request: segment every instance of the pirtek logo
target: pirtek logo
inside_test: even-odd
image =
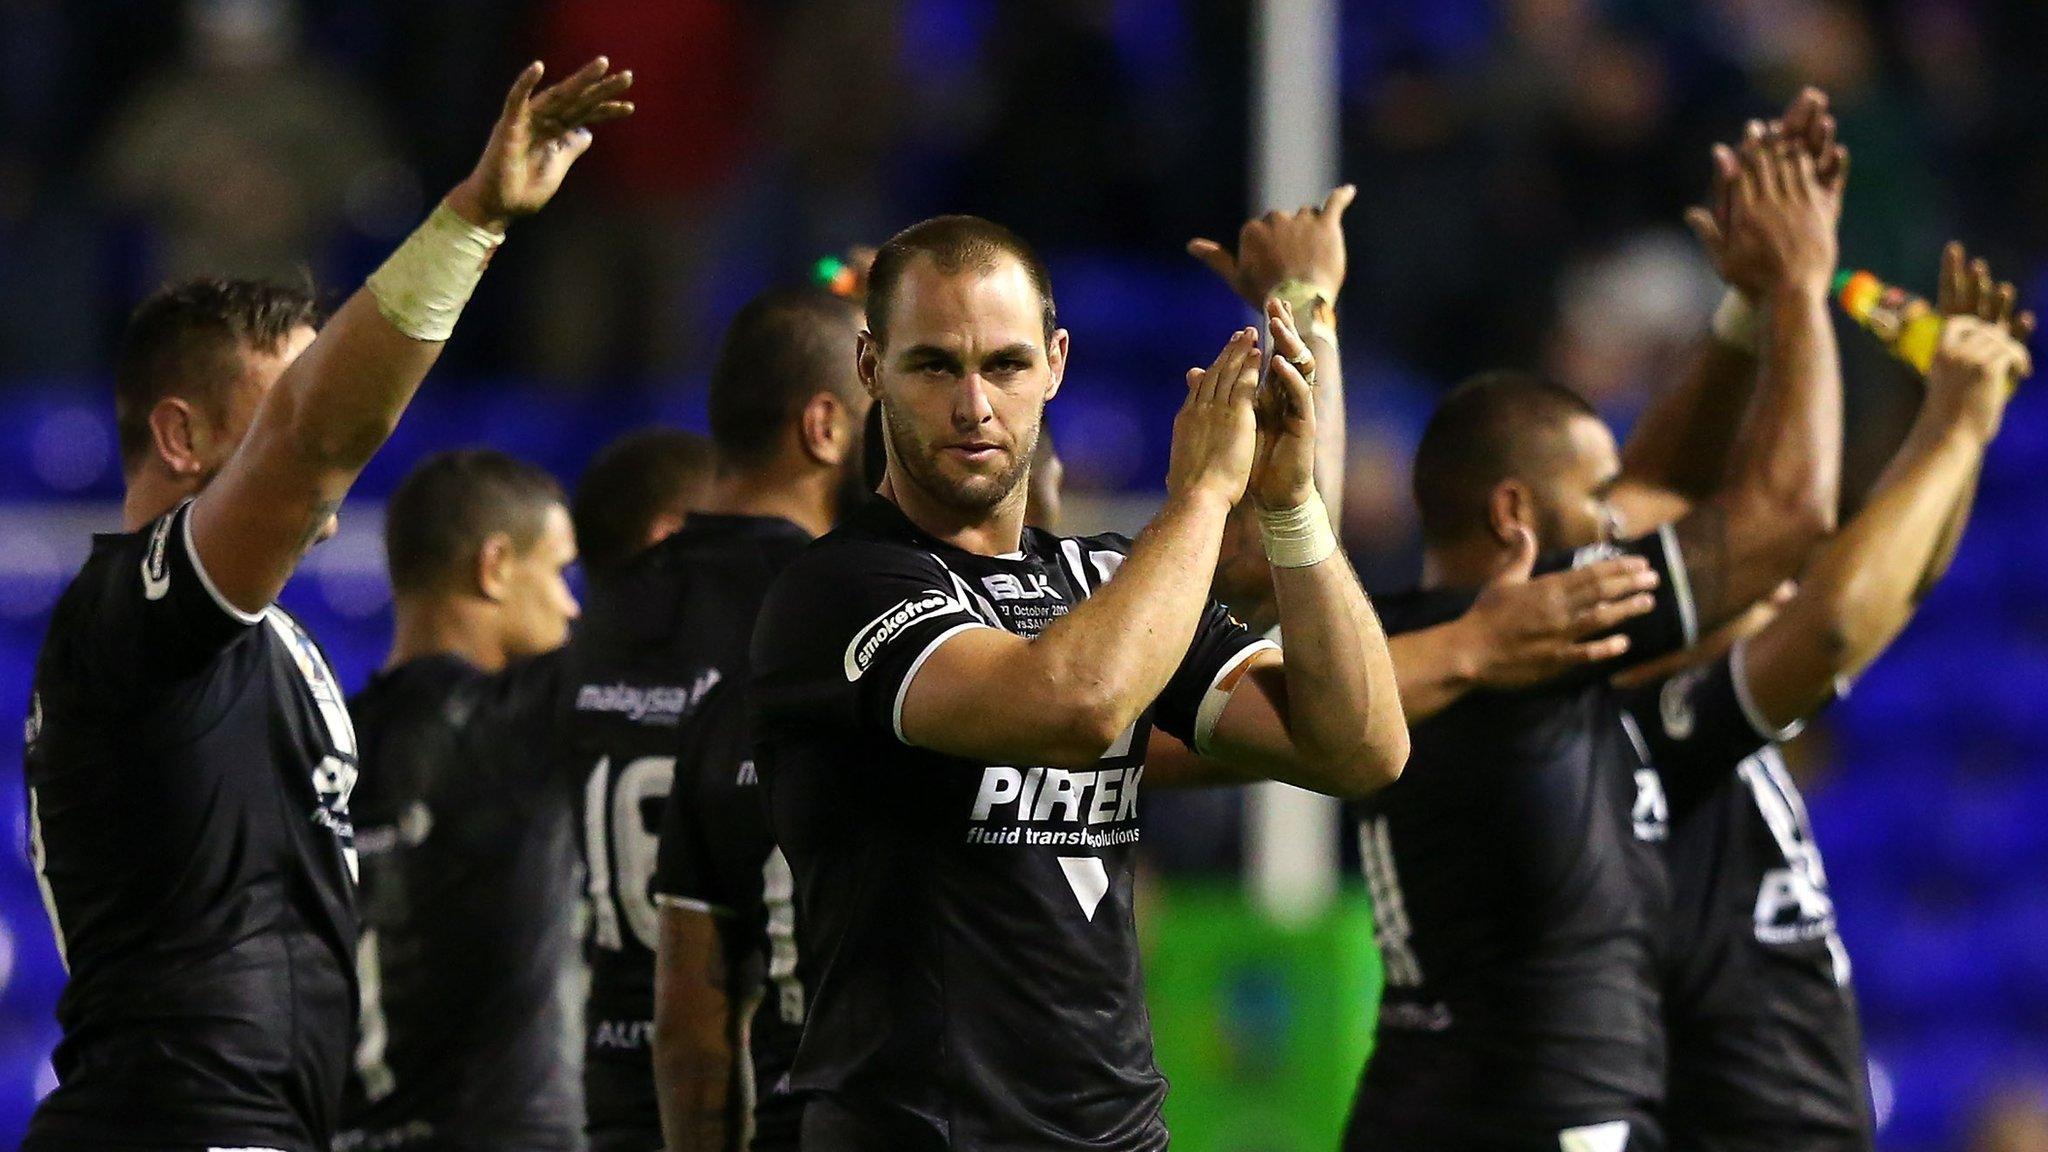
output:
[[[843,671],[849,683],[857,681],[882,647],[912,623],[926,616],[961,610],[957,601],[942,592],[931,590],[899,602],[881,614],[858,631],[848,644],[843,657]]]
[[[1020,579],[1016,574],[1000,573],[983,577],[982,582],[994,599],[1006,601],[1017,600],[1062,599],[1060,593],[1050,585],[1048,576],[1042,573],[1027,573]]]
[[[987,766],[971,812],[971,821],[987,822],[998,807],[1015,804],[1013,818],[1019,822],[1066,821],[1094,825],[1120,822],[1135,817],[1142,766],[1084,771],[1071,771],[1056,768]]]

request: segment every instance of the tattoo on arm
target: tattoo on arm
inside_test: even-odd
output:
[[[1702,631],[1723,620],[1733,609],[1724,603],[1727,584],[1728,546],[1728,516],[1726,510],[1712,502],[1697,506],[1674,526],[1674,533]]]

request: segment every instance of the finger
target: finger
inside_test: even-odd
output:
[[[1818,195],[1820,191],[1816,165],[1812,156],[1803,150],[1795,150],[1791,156],[1791,170],[1800,199],[1809,201]]]
[[[1295,364],[1286,358],[1276,356],[1272,362],[1268,387],[1275,390],[1274,400],[1278,402],[1278,412],[1291,417],[1305,416],[1312,411],[1312,391],[1305,378]]]
[[[1321,210],[1324,215],[1333,221],[1341,221],[1343,214],[1355,200],[1357,193],[1356,185],[1347,183],[1336,187],[1328,195],[1323,203]]]
[[[621,119],[632,114],[635,110],[634,103],[623,101],[606,101],[579,118],[581,125],[585,127]]]
[[[1658,585],[1660,576],[1639,557],[1631,557],[1633,564],[1614,563],[1613,567],[1595,566],[1599,569],[1593,582],[1591,603],[1607,602],[1654,590]]]
[[[2017,287],[2009,282],[2000,282],[1994,290],[1994,298],[1987,318],[2009,329],[2017,297]]]
[[[544,108],[552,114],[559,114],[562,109],[573,106],[584,90],[605,74],[609,67],[608,57],[598,56],[564,79],[540,91],[533,99],[537,109]]]
[[[1996,286],[1988,261],[1980,258],[1972,261],[1969,270],[1972,291],[1971,298],[1975,306],[1975,314],[1981,319],[1990,321],[1995,318],[1988,313],[1994,301]]]
[[[1790,101],[1782,118],[1784,134],[1795,140],[1804,141],[1811,130],[1820,110],[1821,101],[1818,90],[1809,86],[1801,89]]]
[[[1596,664],[1621,657],[1629,651],[1631,645],[1630,638],[1625,635],[1617,635],[1568,647],[1562,650],[1559,657],[1561,671],[1577,666]]]
[[[1815,126],[1807,140],[1809,151],[1815,158],[1823,178],[1832,182],[1835,174],[1831,163],[1837,135],[1837,122],[1832,115],[1823,114],[1817,118]]]
[[[562,140],[560,156],[565,156],[564,165],[571,164],[589,149],[594,139],[593,135],[587,127],[578,127],[570,130],[560,138]]]
[[[540,61],[534,61],[525,68],[515,80],[508,93],[502,112],[503,119],[511,119],[524,109],[535,88],[544,74],[544,64]]]
[[[1234,284],[1236,279],[1236,263],[1230,252],[1217,242],[1206,238],[1195,238],[1186,244],[1186,251],[1227,283]]]
[[[1313,357],[1299,333],[1290,306],[1283,301],[1271,300],[1267,306],[1266,313],[1276,355],[1290,361],[1309,359],[1313,372]]]
[[[1254,342],[1247,352],[1235,378],[1230,383],[1227,393],[1221,398],[1232,407],[1252,404],[1259,392],[1261,366],[1264,361],[1264,355]]]
[[[1950,241],[1943,249],[1937,293],[1937,310],[1944,316],[1975,311],[1968,299],[1967,256],[1965,247],[1960,241]]]
[[[2036,324],[2035,315],[2030,311],[2022,311],[2012,320],[2011,329],[2014,337],[2024,343],[2030,340],[2035,330]]]
[[[1203,403],[1214,403],[1220,393],[1225,392],[1233,385],[1249,348],[1254,347],[1256,338],[1250,334],[1251,329],[1241,329],[1234,333],[1222,352],[1206,374],[1199,395]]]
[[[625,93],[634,84],[634,74],[629,69],[606,77],[583,90],[575,101],[568,106],[565,116],[572,119],[578,119],[602,104],[615,101]]]
[[[1712,256],[1718,256],[1723,246],[1723,234],[1712,212],[1702,207],[1687,208],[1684,214],[1684,222],[1697,238],[1702,248]]]
[[[1574,619],[1573,632],[1575,636],[1597,635],[1611,630],[1626,621],[1646,614],[1654,609],[1657,599],[1652,595],[1644,593],[1621,600],[1604,602],[1578,614]]]
[[[1768,128],[1764,121],[1756,119],[1752,119],[1746,122],[1744,130],[1744,143],[1749,144],[1759,143],[1768,138]]]

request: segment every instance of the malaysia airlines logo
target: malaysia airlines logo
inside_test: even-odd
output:
[[[929,590],[918,595],[902,600],[879,615],[857,631],[846,647],[843,659],[843,671],[849,683],[857,681],[883,647],[912,624],[927,617],[965,611],[960,603],[944,592]]]
[[[1062,596],[1050,583],[1049,577],[1042,573],[1026,573],[1021,577],[1007,572],[982,577],[982,581],[992,598],[999,601],[1032,601],[1044,599],[1061,600]]]

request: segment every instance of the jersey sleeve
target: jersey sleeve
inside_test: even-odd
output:
[[[1617,543],[1593,545],[1570,554],[1567,563],[1544,566],[1578,568],[1602,561],[1633,555],[1646,560],[1659,577],[1653,609],[1624,623],[1606,635],[1624,634],[1631,640],[1627,654],[1588,672],[1601,677],[1623,668],[1661,655],[1691,647],[1699,640],[1699,621],[1687,573],[1673,527],[1667,524],[1647,535]]]
[[[1279,646],[1269,639],[1260,636],[1232,617],[1222,604],[1212,601],[1204,612],[1188,652],[1157,701],[1154,717],[1156,725],[1198,752],[1206,751],[1210,734],[1254,656],[1263,651],[1279,651]]]
[[[963,631],[997,626],[975,612],[970,591],[934,558],[907,547],[851,544],[812,550],[784,571],[766,600],[756,630],[753,654],[757,705],[766,717],[828,718],[844,726],[888,733],[902,740],[902,704],[910,684],[937,647]]]
[[[90,598],[91,610],[82,614],[84,654],[95,678],[132,683],[178,679],[204,666],[228,644],[264,619],[261,613],[246,613],[226,600],[209,577],[193,544],[190,520],[193,505],[189,501],[161,517],[132,538],[133,543],[94,575],[99,584]]]
[[[1770,744],[1790,739],[1802,729],[1803,721],[1773,729],[1751,698],[1742,672],[1744,643],[1739,641],[1729,653],[1628,694],[1623,703],[1634,737],[1643,741],[1646,758],[1657,770],[1674,805],[1682,806],[1712,789],[1744,759]]]

